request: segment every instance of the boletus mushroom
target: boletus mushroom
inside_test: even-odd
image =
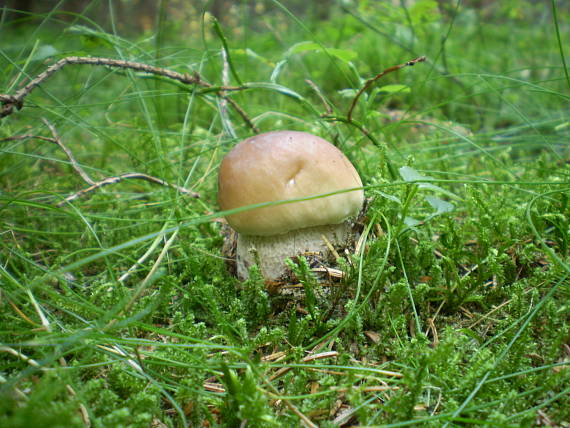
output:
[[[236,254],[237,274],[240,279],[247,279],[250,266],[257,263],[265,280],[279,280],[287,271],[285,259],[308,253],[320,253],[326,257],[330,252],[328,244],[340,245],[346,241],[351,230],[350,218],[358,214],[363,204],[364,196],[361,179],[354,167],[342,152],[324,139],[308,133],[293,131],[277,131],[256,135],[237,144],[223,159],[219,171],[218,203],[223,211],[265,202],[306,198],[349,189],[353,190],[328,196],[258,208],[229,215],[225,219],[238,234]]]

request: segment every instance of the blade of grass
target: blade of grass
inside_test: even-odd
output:
[[[561,38],[558,20],[558,15],[556,3],[556,0],[551,0],[553,19],[557,39],[559,48],[561,61],[568,86],[570,90],[570,77],[567,65],[566,64],[562,41]]]

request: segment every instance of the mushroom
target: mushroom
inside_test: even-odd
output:
[[[354,167],[341,151],[325,140],[309,133],[293,131],[277,131],[257,135],[240,142],[223,159],[219,170],[218,191],[218,202],[223,211],[260,203],[305,198],[349,189],[353,190],[323,197],[257,208],[229,215],[225,219],[238,234],[236,253],[237,274],[240,279],[246,279],[252,265],[257,263],[265,280],[278,280],[287,273],[285,259],[307,253],[319,253],[326,257],[330,254],[329,244],[340,245],[347,241],[351,230],[350,218],[359,214],[364,198],[361,179]]]

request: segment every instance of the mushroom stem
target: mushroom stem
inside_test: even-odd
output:
[[[336,225],[326,225],[300,229],[278,235],[266,236],[238,235],[236,255],[238,279],[248,279],[249,269],[253,264],[257,264],[265,278],[269,280],[278,280],[288,272],[284,259],[308,253],[319,253],[322,259],[330,258],[331,252],[323,236],[334,245],[345,244],[350,235],[351,225],[350,220]]]

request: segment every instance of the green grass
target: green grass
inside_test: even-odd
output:
[[[304,263],[295,268],[306,293],[295,302],[270,294],[257,271],[242,284],[226,270],[216,197],[217,165],[236,141],[254,134],[244,119],[215,92],[110,68],[70,64],[32,92],[22,109],[0,121],[0,138],[29,134],[52,137],[42,118],[52,124],[85,171],[96,180],[137,170],[200,193],[200,199],[189,198],[172,189],[137,180],[125,180],[58,206],[65,197],[87,187],[57,145],[36,139],[0,141],[0,425],[13,427],[46,426],[142,427],[155,426],[298,426],[309,421],[320,426],[531,426],[541,419],[563,427],[570,424],[570,307],[570,149],[568,50],[570,12],[564,2],[545,4],[509,1],[480,8],[424,0],[406,8],[383,2],[347,2],[333,7],[327,21],[319,21],[296,2],[266,2],[263,15],[244,5],[234,6],[216,28],[209,17],[162,6],[169,19],[158,21],[150,33],[128,33],[118,13],[95,1],[84,14],[64,14],[65,1],[48,13],[26,16],[12,22],[0,13],[0,93],[11,94],[58,59],[68,56],[98,56],[142,62],[186,73],[197,72],[212,85],[247,85],[230,95],[260,130],[294,129],[317,133],[342,148],[361,174],[370,206],[363,225],[364,245],[338,263],[347,276],[324,294]],[[367,78],[423,54],[429,61],[387,75],[357,104],[353,125],[345,120],[352,98]]]

